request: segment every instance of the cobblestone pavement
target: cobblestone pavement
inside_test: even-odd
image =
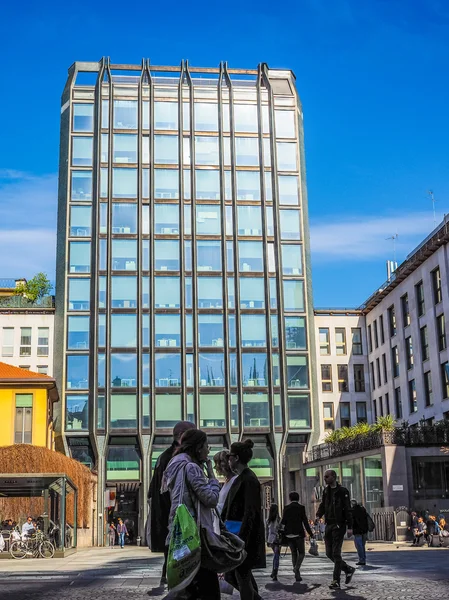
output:
[[[50,561],[31,559],[20,561],[0,560],[0,599],[7,600],[120,600],[131,596],[133,600],[142,600],[150,598],[162,599],[166,592],[158,586],[162,561],[144,549],[126,549],[122,551],[103,549],[93,549],[79,552],[73,557]],[[350,585],[336,591],[329,590],[328,586],[332,576],[332,565],[324,556],[316,558],[307,556],[301,571],[303,579],[302,583],[293,583],[289,556],[282,557],[279,573],[279,582],[272,582],[269,576],[270,569],[255,571],[262,598],[273,600],[292,600],[299,595],[311,600],[425,600],[449,600],[449,574],[448,570],[449,550],[422,551],[417,550],[412,552],[400,551],[386,551],[369,553],[369,566],[358,568]],[[353,565],[357,559],[356,554],[344,554],[344,559]],[[237,591],[233,596],[222,595],[223,600],[239,599]],[[272,562],[269,554],[268,565]]]

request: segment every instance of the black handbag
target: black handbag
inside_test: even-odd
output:
[[[200,521],[200,501],[197,497],[196,510],[196,520],[201,542],[201,566],[206,569],[218,573],[225,573],[233,570],[243,563],[247,555],[245,548],[245,542],[236,535],[228,531],[225,526],[216,510],[215,512],[220,524],[220,534],[217,534],[213,531],[205,527],[202,527]],[[192,501],[192,505],[195,506],[189,484],[186,475],[184,475],[190,497]]]
[[[369,514],[367,512],[368,533],[369,532],[373,532],[375,529],[375,524],[373,520]]]

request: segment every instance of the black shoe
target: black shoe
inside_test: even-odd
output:
[[[349,567],[349,571],[346,573],[345,584],[348,585],[351,581],[354,574],[356,570],[354,567]]]
[[[160,580],[160,587],[162,587],[166,585],[167,585],[167,578],[164,576],[162,576]]]
[[[360,561],[356,563],[356,565],[361,566],[365,566],[366,564],[366,562],[362,562]]]
[[[329,586],[330,589],[340,589],[341,587],[339,582],[335,580],[333,580]]]
[[[277,575],[278,571],[278,569],[273,569],[273,570],[270,576],[273,581],[278,581]]]
[[[302,581],[302,577],[301,577],[299,572],[296,572],[295,575],[295,580],[296,582],[300,582]]]

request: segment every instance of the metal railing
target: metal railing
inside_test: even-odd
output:
[[[449,422],[444,421],[431,426],[426,425],[396,428],[391,431],[378,431],[346,439],[331,443],[326,443],[315,446],[310,451],[306,453],[305,462],[310,462],[324,460],[345,455],[377,449],[385,445],[416,446],[449,445]]]
[[[55,300],[54,296],[46,296],[35,301],[30,300],[23,296],[19,295],[12,295],[14,296],[0,297],[0,308],[54,308],[55,304]]]

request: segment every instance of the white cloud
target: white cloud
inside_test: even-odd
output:
[[[23,276],[29,277],[40,271],[47,272],[49,278],[53,281],[55,271],[57,204],[57,177],[54,173],[39,176],[10,169],[0,168],[0,277],[17,277]]]
[[[396,252],[397,259],[400,263],[434,228],[433,215],[429,212],[416,212],[414,213],[378,216],[360,215],[348,215],[344,217],[333,215],[321,215],[319,221],[314,220],[311,224],[311,245],[313,258],[318,261],[367,261],[379,259],[393,259],[393,241],[389,238],[397,233]],[[437,221],[441,221],[443,215],[439,215]]]

